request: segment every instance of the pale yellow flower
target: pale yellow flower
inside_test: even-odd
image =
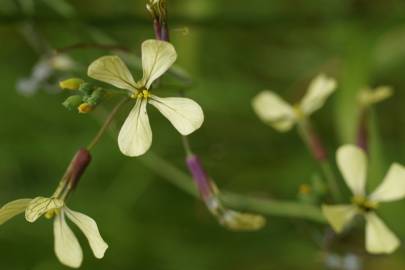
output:
[[[387,86],[381,86],[374,89],[371,89],[367,88],[360,91],[358,98],[360,105],[367,107],[383,101],[389,98],[393,95],[393,90],[391,87]]]
[[[135,104],[122,127],[118,139],[119,147],[122,153],[128,156],[139,156],[143,154],[150,148],[152,141],[152,133],[147,112],[147,104],[149,103],[158,109],[182,135],[188,135],[195,131],[202,125],[204,118],[203,112],[201,108],[197,103],[190,99],[177,97],[161,98],[152,94],[150,90],[152,83],[166,72],[176,60],[177,54],[174,47],[168,42],[156,40],[148,40],[142,43],[142,59],[143,75],[142,79],[136,82],[125,64],[118,56],[104,56],[94,61],[88,68],[88,75],[93,78],[110,84],[118,88],[128,90],[128,94],[133,98]]]
[[[252,104],[255,111],[261,120],[281,132],[289,131],[293,126],[303,118],[308,117],[323,106],[327,99],[336,89],[336,81],[321,74],[312,81],[306,94],[298,104],[294,105],[290,105],[274,92],[267,90],[261,92],[253,99]]]
[[[19,199],[6,204],[0,210],[0,225],[17,215],[25,212],[25,217],[28,222],[33,223],[39,218],[44,215],[48,218],[54,218],[54,223],[55,253],[60,262],[70,267],[75,268],[80,267],[83,259],[83,255],[81,247],[77,239],[68,225],[65,218],[66,217],[71,221],[78,226],[80,230],[84,233],[96,258],[103,258],[105,252],[108,246],[102,238],[99,232],[96,222],[88,216],[70,209],[64,204],[64,201],[56,198],[37,197],[33,199]]]
[[[322,209],[326,218],[336,232],[341,233],[357,214],[365,217],[366,221],[366,248],[368,252],[376,254],[383,253],[392,253],[399,247],[400,241],[395,235],[374,212],[382,202],[388,202],[403,199],[405,196],[405,167],[395,163],[390,168],[382,183],[369,195],[366,194],[366,187],[367,157],[363,150],[353,145],[341,146],[337,152],[337,162],[340,170],[346,183],[353,194],[352,203],[344,205],[323,205]]]

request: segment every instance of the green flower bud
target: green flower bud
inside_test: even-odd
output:
[[[84,83],[80,85],[79,91],[83,92],[86,95],[91,95],[93,93],[94,89],[93,85],[89,83]]]
[[[78,106],[82,103],[82,96],[78,95],[74,95],[69,97],[62,103],[63,106],[69,110],[76,110]]]
[[[85,102],[93,106],[94,106],[98,105],[101,101],[101,100],[105,94],[105,91],[100,88],[96,89],[90,96],[86,96],[83,100]]]

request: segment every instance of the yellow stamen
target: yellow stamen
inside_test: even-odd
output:
[[[133,93],[130,97],[134,99],[141,98],[146,98],[144,99],[150,98],[151,94],[150,93],[148,90],[145,89],[141,91],[136,92],[138,93]]]
[[[352,199],[352,203],[362,210],[364,211],[368,211],[377,209],[378,207],[378,202],[375,202],[368,199],[367,197],[363,196],[354,196]]]
[[[293,107],[293,109],[295,116],[299,119],[301,119],[305,118],[305,115],[301,108],[299,104],[295,104]]]
[[[52,209],[45,213],[44,217],[47,219],[52,219],[52,218],[60,213],[60,209]]]

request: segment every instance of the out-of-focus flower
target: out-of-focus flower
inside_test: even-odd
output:
[[[54,74],[60,71],[65,72],[73,70],[77,66],[73,59],[66,55],[62,54],[55,54],[57,55],[46,56],[42,58],[35,64],[33,68],[30,76],[25,78],[19,79],[16,86],[18,92],[24,95],[32,95],[36,93],[41,87],[49,88],[48,82]]]
[[[359,256],[352,254],[338,255],[340,254],[331,253],[333,254],[326,254],[325,261],[325,263],[327,267],[327,269],[346,270],[359,270],[363,269],[363,264]]]
[[[393,95],[393,91],[391,87],[385,86],[381,86],[374,89],[367,88],[363,89],[359,92],[358,99],[359,107],[359,117],[357,135],[357,145],[361,148],[367,152],[369,145],[369,127],[368,116],[369,112],[368,109],[372,106],[387,99]]]
[[[367,157],[363,150],[353,145],[345,145],[338,149],[337,154],[337,163],[347,185],[353,193],[352,204],[342,205],[323,205],[322,210],[326,218],[336,232],[341,233],[357,214],[365,217],[366,221],[366,248],[368,252],[377,254],[380,253],[392,253],[399,247],[400,241],[395,235],[374,212],[382,202],[388,202],[403,199],[405,196],[405,167],[395,163],[391,167],[386,176],[382,182],[372,194],[366,195],[365,189],[366,185]]]
[[[380,102],[381,102],[389,98],[393,95],[393,90],[391,87],[387,86],[381,86],[374,89],[371,89],[367,88],[360,91],[358,98],[360,105],[364,107],[368,107]]]
[[[145,153],[150,147],[152,143],[152,133],[147,112],[147,104],[149,103],[158,109],[182,135],[188,135],[195,131],[202,125],[204,118],[203,112],[201,108],[197,103],[190,99],[177,97],[161,98],[152,94],[150,90],[153,82],[165,73],[176,60],[177,54],[173,45],[167,42],[155,40],[148,40],[142,43],[142,56],[143,78],[136,83],[124,62],[117,56],[104,56],[94,61],[88,68],[88,75],[93,78],[110,84],[118,88],[127,90],[129,95],[134,101],[135,105],[127,118],[120,131],[118,139],[119,147],[122,153],[128,156],[139,156]]]
[[[295,124],[308,117],[323,106],[327,99],[336,89],[336,81],[321,74],[312,81],[310,85],[307,93],[299,103],[293,106],[287,103],[275,93],[267,90],[260,93],[253,99],[252,104],[255,111],[261,120],[281,132],[289,131]]]

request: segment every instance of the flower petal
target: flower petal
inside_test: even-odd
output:
[[[370,199],[374,201],[384,202],[393,201],[401,199],[405,197],[405,167],[399,164],[394,163],[391,166],[386,176],[381,184],[377,188],[370,196]]]
[[[367,159],[366,155],[363,150],[356,146],[352,145],[344,145],[338,149],[337,154],[337,163],[346,183],[354,195],[365,196],[365,190],[367,167]]]
[[[32,199],[19,199],[10,202],[4,205],[0,210],[0,225],[4,224],[6,222],[10,219],[19,214],[24,212]]]
[[[151,39],[152,40],[147,40],[142,43],[142,57],[143,77],[141,83],[148,89],[150,88],[151,84],[168,70],[177,59],[177,54],[175,49],[173,45],[168,42],[164,41],[155,40]]]
[[[290,105],[283,100],[276,94],[270,91],[263,91],[254,98],[252,102],[253,108],[261,120],[279,131],[284,132],[290,130],[296,121],[293,109]]]
[[[69,219],[78,226],[80,230],[84,233],[89,242],[91,248],[96,258],[103,258],[104,254],[108,247],[108,245],[102,238],[99,232],[98,227],[95,221],[91,218],[81,213],[73,211],[66,207],[65,208],[66,214]]]
[[[322,207],[322,211],[324,215],[336,233],[341,233],[358,212],[355,206],[351,205],[323,205]]]
[[[368,252],[375,254],[379,254],[384,253],[388,254],[393,252],[399,247],[400,243],[399,239],[396,236],[384,223],[377,215],[373,213],[366,214],[366,248]]]
[[[138,98],[134,107],[131,111],[123,125],[120,131],[118,139],[119,148],[123,154],[131,157],[143,155],[150,147],[152,143],[152,133],[146,108],[147,103],[146,99]]]
[[[88,70],[88,76],[92,78],[112,85],[118,88],[122,89],[126,89],[132,92],[134,91],[136,84],[130,72],[125,64],[120,57],[116,56],[104,56],[97,59],[89,65]]]
[[[81,247],[77,239],[72,231],[67,224],[65,218],[63,209],[54,219],[54,247],[56,255],[62,264],[66,265],[73,268],[79,268],[81,265],[83,259],[83,255]]]
[[[61,208],[64,204],[64,202],[63,201],[56,198],[37,197],[30,201],[30,202],[25,212],[25,217],[28,222],[34,222],[40,217],[47,212],[53,209],[57,209]]]
[[[194,101],[190,99],[186,98],[168,97],[170,98],[160,98],[156,96],[152,96],[149,103],[158,109],[172,124],[182,135],[188,135],[200,128],[204,120],[204,115],[202,110],[200,106]]]
[[[301,102],[301,108],[305,115],[309,115],[322,107],[329,96],[335,91],[337,86],[336,82],[333,78],[329,78],[322,74],[314,79],[311,83],[308,91]]]

